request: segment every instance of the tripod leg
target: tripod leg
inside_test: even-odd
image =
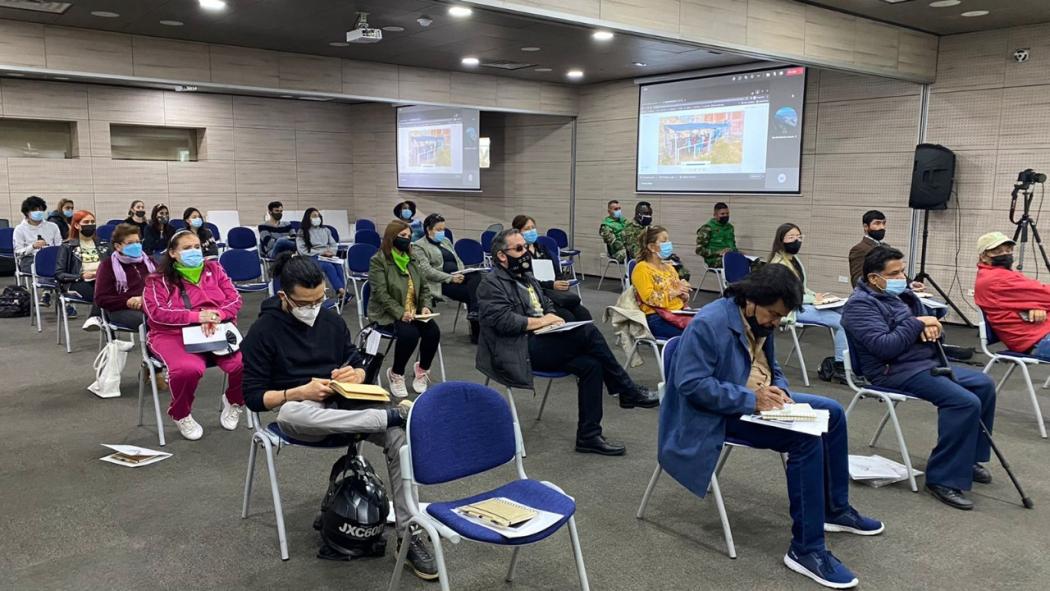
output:
[[[980,421],[980,428],[983,434],[988,440],[991,448],[1012,482],[1021,497],[1023,506],[1030,509],[1035,506],[1031,499],[1027,497],[1020,483],[1015,476],[1009,464],[995,443],[989,431],[983,421]]]
[[[941,295],[944,300],[963,321],[970,328],[974,328],[975,326],[967,317],[948,295],[936,282],[932,277],[926,275],[922,281],[930,285]]]
[[[1032,235],[1043,260],[1045,267],[1050,271],[1050,258],[1049,258],[1041,240],[1041,237],[1033,220],[1029,220],[1029,224],[1031,228]]]

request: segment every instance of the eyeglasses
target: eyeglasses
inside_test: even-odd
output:
[[[328,289],[324,288],[323,295],[320,299],[308,302],[304,302],[293,299],[287,293],[283,292],[288,301],[296,308],[311,307],[316,307],[322,305],[328,298]]]
[[[527,247],[524,245],[519,245],[517,246],[504,249],[503,248],[503,252],[525,253]]]

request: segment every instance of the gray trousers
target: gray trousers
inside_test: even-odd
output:
[[[312,401],[289,401],[279,408],[277,421],[283,431],[293,438],[308,441],[319,441],[329,435],[353,433],[367,434],[368,441],[383,448],[386,459],[392,501],[395,509],[397,535],[404,538],[410,511],[404,497],[402,484],[399,451],[406,441],[404,431],[401,427],[387,428],[387,409],[344,410],[326,407],[323,403]]]

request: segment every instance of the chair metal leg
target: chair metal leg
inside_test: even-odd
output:
[[[146,376],[145,375],[146,371],[145,367],[140,366],[139,373],[138,407],[138,421],[137,426],[143,426],[144,406],[143,402]]]
[[[452,330],[454,335],[458,322],[463,305],[461,303],[457,303],[457,307]]]
[[[33,290],[33,298],[35,310],[36,325],[38,333],[42,332],[42,323],[39,299],[39,293],[37,288],[34,283]]]
[[[875,447],[876,444],[882,433],[887,422],[890,418],[895,406],[896,402],[887,402],[887,409],[878,426],[869,444],[869,447]]]
[[[909,485],[912,492],[918,493],[918,488],[913,473],[911,460],[903,434],[895,411],[896,407],[896,403],[888,406],[888,414],[892,422],[900,450],[903,462],[907,471]]]
[[[245,480],[244,495],[242,505],[241,519],[247,518],[254,479],[254,475],[258,444],[254,434],[253,435],[250,446],[247,471]]]
[[[712,490],[721,523],[729,557],[733,559],[737,558],[737,555],[730,525],[718,482],[717,475],[712,475],[710,489]]]
[[[638,342],[636,339],[632,344],[624,364],[624,368],[629,368],[637,351],[638,346]]]
[[[506,582],[513,582],[513,580],[521,546],[520,545],[514,547],[509,567],[505,579]]]
[[[549,379],[542,399],[540,408],[536,419],[537,421],[541,420],[542,416],[549,393],[553,383],[553,379]]]
[[[844,415],[847,420],[850,414],[855,406],[862,395],[858,391],[854,396],[849,404],[845,410]]]
[[[794,349],[797,353],[797,357],[799,362],[803,380],[805,386],[809,387],[810,383],[806,366],[799,340],[797,332],[794,326],[789,328],[794,344]]]
[[[398,550],[394,569],[388,587],[388,591],[394,591],[399,588],[401,575],[407,557],[407,553],[409,544],[403,542]],[[432,542],[435,548],[441,543],[439,539]],[[416,522],[414,517],[408,523],[409,528]]]
[[[578,573],[581,591],[589,591],[590,588],[583,557],[577,529],[574,517],[570,517],[568,522],[569,532]]]
[[[659,345],[655,342],[650,341],[649,344],[653,351],[658,369],[659,369],[661,379],[661,383],[666,381],[665,371],[660,349]]]
[[[730,445],[723,445],[718,461],[717,461],[714,473],[716,476],[719,475],[734,447]],[[710,491],[710,485],[709,488]]]
[[[521,431],[521,426],[516,408],[516,404],[513,397],[512,388],[508,387],[506,390],[512,414],[513,421],[520,433]],[[522,440],[522,458],[527,457],[525,449],[524,443]]]
[[[56,344],[62,345],[62,340],[63,328],[68,320],[68,316],[64,305],[60,297],[58,300],[59,305],[59,309],[56,309],[56,315],[58,319],[58,323],[56,327]]]
[[[443,351],[439,342],[437,350],[437,353],[443,382],[447,382],[447,377],[443,355]]]
[[[279,491],[275,466],[275,461],[272,442],[266,436],[263,440],[264,451],[266,455],[267,467],[277,526],[278,539],[281,558],[283,560],[289,560],[289,555],[282,504]]]
[[[1047,438],[1047,433],[1043,419],[1042,413],[1030,375],[1027,364],[1021,364],[1021,371],[1025,380],[1026,387],[1032,404],[1041,438]]]
[[[149,370],[152,393],[159,444],[162,447],[166,445],[163,422],[162,421],[155,369],[151,362],[146,362]]]
[[[636,519],[642,519],[646,508],[652,493],[662,472],[662,468],[658,462],[645,490],[640,504],[636,514]]]
[[[597,287],[597,290],[600,291],[602,282],[603,281],[608,270],[611,265],[612,259],[606,260],[604,268],[601,273]],[[600,263],[601,265],[601,258]]]
[[[996,387],[997,394],[1001,389],[1004,384],[1008,379],[1014,370],[1018,366],[1013,363],[1009,363],[1007,368],[1003,376],[997,384]]]

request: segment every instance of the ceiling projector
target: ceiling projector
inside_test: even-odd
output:
[[[361,12],[357,14],[358,19],[354,29],[346,32],[346,41],[349,43],[366,44],[380,42],[382,39],[382,29],[368,27],[367,19],[368,13]]]

